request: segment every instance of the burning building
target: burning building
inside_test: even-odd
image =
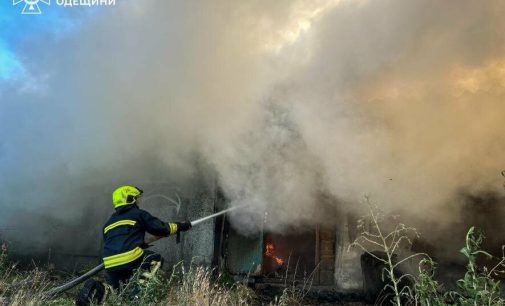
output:
[[[180,2],[160,1],[132,1],[105,12],[48,15],[50,27],[43,18],[31,19],[32,26],[12,24],[15,15],[0,19],[1,29],[21,35],[2,35],[0,42],[0,98],[2,103],[0,156],[2,209],[0,238],[8,241],[14,254],[39,257],[72,270],[99,259],[101,226],[110,212],[110,191],[122,183],[138,184],[146,191],[145,208],[164,219],[184,220],[202,217],[230,205],[248,204],[257,214],[256,219],[222,217],[204,224],[184,235],[180,244],[169,238],[153,247],[165,256],[168,265],[183,260],[223,267],[236,275],[248,275],[273,282],[287,276],[300,277],[313,276],[315,283],[345,290],[361,288],[360,252],[346,249],[355,237],[357,204],[368,193],[386,212],[404,214],[432,243],[416,243],[420,249],[431,249],[442,259],[456,255],[468,225],[483,225],[496,232],[502,232],[502,177],[505,136],[501,129],[505,106],[504,13],[504,1],[367,1],[338,1]],[[212,165],[212,171],[195,171],[196,158]]]
[[[266,224],[276,221],[268,211],[260,212],[257,231],[244,233],[237,224],[233,223],[228,214],[196,226],[192,231],[183,234],[179,244],[172,237],[153,243],[152,250],[161,254],[165,260],[165,268],[169,268],[181,261],[218,267],[227,271],[239,278],[248,278],[254,282],[269,283],[282,283],[287,279],[301,281],[310,279],[313,285],[327,286],[343,290],[359,290],[361,286],[361,270],[359,262],[359,253],[346,251],[355,234],[355,225],[349,215],[335,210],[323,198],[321,208],[331,221],[323,223],[292,225],[280,231],[272,231]],[[51,219],[46,222],[53,224],[52,228],[46,230],[46,235],[52,238],[48,243],[42,243],[21,235],[24,229],[14,227],[11,233],[4,232],[3,237],[8,239],[13,255],[35,257],[42,263],[48,262],[60,269],[78,271],[101,262],[101,226],[113,207],[90,210],[90,215],[82,220],[88,224],[86,232],[82,232],[85,224],[58,224]],[[202,176],[197,180],[193,181],[192,188],[184,190],[171,183],[145,183],[141,185],[145,191],[142,207],[163,220],[192,220],[209,215],[227,207],[229,203],[221,191],[214,178],[209,180]],[[111,195],[104,189],[103,194],[96,194],[97,199],[108,199]],[[26,252],[28,243],[38,247]],[[78,242],[69,242],[78,237]]]
[[[237,280],[246,279],[256,285],[261,284],[283,285],[287,280],[301,283],[309,281],[311,286],[346,292],[360,292],[364,289],[363,252],[356,248],[348,248],[357,236],[357,217],[346,210],[339,210],[340,205],[337,200],[327,195],[321,195],[316,207],[321,217],[316,218],[320,222],[291,224],[282,228],[268,225],[276,222],[276,212],[267,210],[254,214],[257,227],[256,231],[243,231],[240,221],[245,220],[236,214],[252,214],[246,207],[243,212],[237,210],[229,215],[223,215],[194,227],[192,231],[182,234],[180,244],[172,238],[163,239],[153,244],[152,249],[164,257],[167,269],[182,261],[217,267],[232,274]],[[112,207],[107,204],[108,209],[92,210],[86,218],[88,226],[86,232],[81,232],[86,224],[57,224],[52,220],[45,221],[54,225],[51,229],[44,226],[46,236],[52,237],[50,243],[34,243],[33,237],[26,237],[15,233],[24,231],[13,226],[10,232],[4,231],[3,237],[18,237],[23,239],[9,239],[14,255],[36,257],[43,263],[48,262],[61,269],[78,271],[101,262],[101,220],[106,220]],[[437,231],[437,225],[429,221],[410,219],[420,226],[421,233],[426,232],[432,235],[415,240],[411,250],[417,252],[427,252],[439,262],[442,279],[451,282],[461,276],[464,262],[454,256],[463,242],[465,231],[469,225],[478,225],[488,232],[504,227],[497,215],[503,208],[504,198],[496,193],[478,196],[462,195],[466,202],[467,212],[459,222],[452,224],[451,234]],[[166,221],[194,220],[222,210],[230,205],[214,176],[201,174],[191,181],[191,188],[183,189],[172,182],[142,183],[145,192],[142,207]],[[485,248],[498,255],[503,238],[493,236],[485,243]],[[96,194],[98,203],[110,197],[109,191],[104,189],[103,194]],[[38,247],[25,251],[28,243]],[[77,235],[80,241],[70,243]],[[433,241],[441,242],[434,246]]]
[[[283,283],[287,280],[310,281],[312,285],[330,287],[343,291],[361,290],[361,270],[358,252],[348,252],[348,248],[356,232],[354,224],[351,217],[344,213],[327,209],[331,222],[318,223],[310,225],[289,226],[281,232],[271,231],[266,227],[254,235],[244,235],[229,225],[226,220],[222,220],[225,231],[220,256],[223,265],[232,273],[255,278],[258,282],[277,283]],[[264,223],[269,222],[269,214],[265,213]]]

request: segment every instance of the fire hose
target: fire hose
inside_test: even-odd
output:
[[[85,281],[93,276],[97,274],[105,268],[103,263],[102,263],[80,276],[58,287],[56,287],[42,294],[43,296],[48,297],[53,297],[72,288]],[[236,209],[244,206],[236,206],[224,210],[196,220],[190,222],[192,226],[194,226],[206,221],[214,218]],[[149,236],[146,240],[146,244],[150,244],[164,237],[153,236]]]

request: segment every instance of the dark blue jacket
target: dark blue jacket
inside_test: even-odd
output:
[[[137,268],[141,264],[143,257],[143,250],[146,246],[144,242],[146,232],[152,235],[159,236],[167,236],[177,233],[178,227],[176,223],[166,223],[154,217],[146,211],[138,208],[136,205],[128,205],[117,208],[103,227],[103,248],[102,255],[106,270],[112,271],[117,270]]]

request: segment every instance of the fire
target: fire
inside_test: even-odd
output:
[[[272,243],[267,243],[266,247],[266,251],[265,255],[269,257],[272,257],[273,255],[274,247]]]
[[[283,259],[276,256],[274,256],[274,258],[275,260],[278,265],[282,265],[284,262],[284,260]]]
[[[273,243],[270,243],[270,242],[266,244],[266,248],[265,255],[274,259],[278,266],[282,265],[284,262],[285,261],[281,258],[273,254],[275,249]]]

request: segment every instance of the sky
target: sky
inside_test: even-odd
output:
[[[11,81],[19,81],[28,72],[19,53],[17,52],[24,41],[29,40],[33,37],[47,37],[50,39],[60,39],[78,30],[81,25],[80,18],[92,18],[93,14],[97,13],[95,8],[90,8],[88,12],[82,15],[89,15],[79,17],[53,4],[51,8],[45,8],[45,4],[41,3],[39,5],[42,11],[41,15],[22,15],[21,12],[24,6],[23,1],[15,6],[9,1],[3,1],[0,7],[0,64],[0,71],[2,80],[6,82]]]

